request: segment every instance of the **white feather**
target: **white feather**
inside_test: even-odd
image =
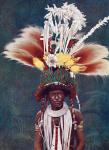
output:
[[[41,34],[43,30],[41,27],[36,26],[32,27],[34,26],[27,26],[29,27],[25,27],[25,28],[21,30],[21,32],[20,36],[25,38],[29,38],[28,37],[30,38],[30,35],[33,36],[31,35],[36,35],[37,33]]]
[[[77,32],[78,31],[82,29],[82,28],[86,26],[86,19],[82,12],[73,4],[68,5],[67,3],[64,3],[62,7],[58,8],[58,7],[55,6],[57,5],[53,5],[53,7],[49,7],[49,6],[46,8],[48,12],[48,13],[45,17],[45,22],[47,21],[49,22],[48,27],[49,25],[50,30],[49,34],[51,34],[55,33],[58,37],[59,34],[61,38],[61,41],[57,43],[57,45],[56,52],[54,52],[55,54],[58,50],[60,51],[64,51],[66,54],[67,50],[67,47],[70,40]],[[48,46],[48,42],[45,38],[46,33],[45,32],[44,30],[43,37],[44,37],[43,39],[46,46]],[[64,26],[64,30],[65,30],[63,33],[61,27]],[[63,34],[62,36],[60,35]],[[69,22],[70,20],[70,24]],[[61,47],[60,45],[61,43]]]
[[[90,36],[98,29],[102,26],[106,24],[109,20],[109,16],[107,17],[106,17],[102,20],[99,21],[98,24],[97,24],[85,35],[79,40],[73,48],[70,53],[71,54],[76,53],[74,52],[78,51],[78,47]]]

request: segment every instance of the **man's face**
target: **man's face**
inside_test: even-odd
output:
[[[50,91],[48,94],[48,96],[52,109],[54,110],[58,110],[62,108],[63,106],[64,98],[65,96],[63,91],[61,90],[52,90],[54,91]]]

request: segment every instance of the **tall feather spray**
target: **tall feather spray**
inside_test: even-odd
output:
[[[39,69],[42,71],[49,68],[45,59],[46,53],[50,54],[50,38],[53,42],[52,38],[54,34],[55,36],[56,48],[53,55],[54,57],[58,53],[69,54],[71,57],[72,61],[76,62],[75,63],[72,67],[74,71],[75,67],[78,71],[77,74],[78,73],[86,75],[109,75],[109,64],[108,60],[104,59],[108,56],[108,49],[104,46],[102,46],[98,44],[89,43],[84,43],[85,40],[94,33],[97,29],[106,24],[109,20],[109,16],[104,18],[103,20],[99,21],[99,23],[92,28],[86,35],[84,35],[79,39],[77,38],[78,36],[77,32],[82,30],[82,28],[86,26],[86,19],[84,14],[73,4],[69,5],[65,2],[61,8],[56,7],[56,5],[53,5],[53,7],[49,7],[49,6],[46,8],[48,12],[46,16],[45,17],[45,22],[44,29],[41,28],[37,26],[32,27],[32,26],[27,27],[21,30],[21,34],[15,39],[10,43],[6,45],[4,53],[5,57],[11,59],[11,60],[15,60],[25,65]],[[76,38],[77,40],[76,44],[72,44],[71,48],[69,48],[69,43],[70,43]],[[73,70],[72,72],[76,74]]]
[[[71,53],[71,54],[76,52],[81,44],[90,36],[98,29],[102,26],[106,24],[106,22],[107,24],[109,20],[109,16],[107,17],[106,17],[102,20],[99,21],[98,24],[95,25],[87,34],[82,37],[72,49],[70,53]]]

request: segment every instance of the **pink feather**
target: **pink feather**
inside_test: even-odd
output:
[[[86,65],[85,65],[87,68],[85,71],[81,72],[82,74],[89,75],[104,75],[102,76],[107,75],[109,75],[109,61],[104,59],[101,59],[101,60],[92,64]]]
[[[9,58],[13,60],[17,60],[19,62],[32,67],[34,66],[32,62],[33,58],[33,57],[37,57],[38,58],[42,61],[43,61],[43,57],[44,53],[43,48],[43,41],[40,40],[41,36],[41,29],[37,27],[30,27],[32,26],[25,28],[22,30],[22,32],[18,38],[14,39],[14,41],[6,45],[5,50],[3,53],[4,53],[6,58]]]
[[[74,54],[72,54],[76,57],[80,57],[80,59],[78,61],[79,64],[83,64],[83,65],[87,64],[91,64],[100,60],[103,58],[106,58],[107,57],[109,53],[107,48],[104,46],[103,46],[96,44],[85,44],[83,48],[82,48]]]

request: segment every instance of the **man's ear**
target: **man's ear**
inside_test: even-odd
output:
[[[49,100],[49,94],[48,92],[45,96],[46,101],[48,102]]]
[[[34,96],[35,96],[37,101],[39,101],[43,98],[42,91],[44,89],[44,85],[42,84],[40,84],[37,89],[35,93],[34,92]]]
[[[68,86],[70,90],[70,93],[69,98],[74,99],[76,95],[76,87],[72,84],[71,84]]]

